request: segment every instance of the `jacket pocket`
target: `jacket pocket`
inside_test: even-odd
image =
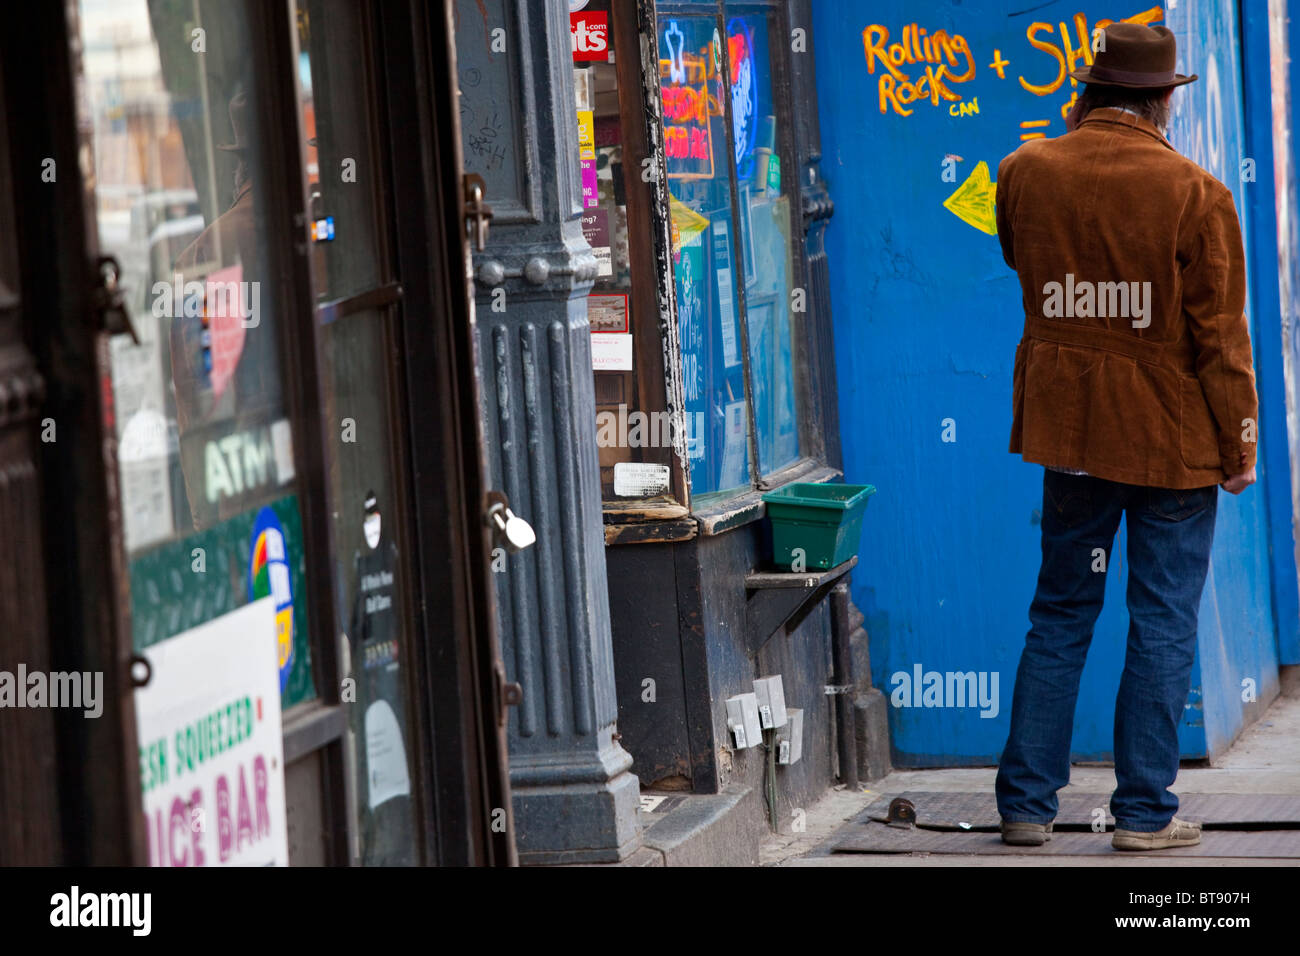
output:
[[[1221,467],[1218,442],[1218,431],[1199,379],[1193,375],[1180,375],[1180,445],[1183,462],[1188,468],[1209,469]]]

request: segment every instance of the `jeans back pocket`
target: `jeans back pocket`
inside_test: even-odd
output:
[[[1177,522],[1185,520],[1201,512],[1207,508],[1218,489],[1217,484],[1201,488],[1189,489],[1148,488],[1148,510],[1155,515],[1169,521]]]
[[[1060,526],[1068,529],[1076,527],[1089,519],[1092,513],[1091,479],[1087,476],[1076,476],[1059,473],[1048,469],[1045,473],[1044,492],[1044,507],[1050,510],[1050,515],[1044,515]]]

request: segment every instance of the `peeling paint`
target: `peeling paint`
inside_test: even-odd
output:
[[[690,493],[690,473],[687,455],[684,386],[682,374],[675,284],[672,279],[671,234],[666,160],[661,139],[659,64],[657,44],[657,23],[652,0],[638,0],[638,21],[644,101],[647,105],[645,112],[645,130],[650,154],[649,158],[656,173],[652,186],[651,214],[659,309],[658,326],[662,348],[666,389],[666,409],[673,421],[672,437],[675,466],[681,472],[686,502]]]

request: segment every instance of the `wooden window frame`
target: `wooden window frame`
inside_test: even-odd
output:
[[[641,287],[637,300],[640,314],[659,314],[659,336],[651,342],[643,322],[635,344],[635,361],[643,371],[656,350],[662,355],[664,389],[657,394],[676,399],[670,411],[679,434],[685,420],[682,397],[682,360],[672,266],[666,164],[662,143],[658,59],[658,18],[661,7],[681,16],[712,16],[723,36],[729,15],[762,15],[768,19],[772,102],[779,118],[777,151],[791,167],[782,171],[791,208],[791,288],[807,289],[809,275],[803,225],[802,169],[797,168],[790,51],[774,38],[790,33],[790,6],[777,0],[635,0],[636,16],[612,17],[623,129],[625,169],[630,155],[640,164],[648,158],[657,175],[646,189],[637,189],[636,218],[645,229],[633,228],[633,189],[627,195],[633,288]],[[768,472],[759,471],[755,411],[751,400],[748,312],[742,269],[737,269],[735,294],[740,328],[749,434],[749,486],[701,504],[692,498],[688,462],[679,454],[673,454],[673,498],[604,502],[607,543],[676,540],[692,536],[662,523],[691,522],[704,535],[721,533],[763,517],[762,493],[793,482],[825,482],[841,477],[840,471],[828,465],[826,435],[815,426],[822,379],[815,339],[828,334],[829,317],[809,310],[789,316],[800,457]],[[723,103],[733,223],[740,223],[729,102]],[[655,534],[645,534],[617,525],[651,521],[661,526]],[[724,70],[729,71],[729,51],[723,46]],[[649,301],[646,287],[654,289],[655,301]],[[640,38],[650,38],[643,49]]]

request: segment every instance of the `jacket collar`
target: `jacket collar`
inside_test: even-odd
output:
[[[1169,149],[1174,151],[1174,148],[1150,120],[1117,108],[1106,107],[1092,110],[1087,115],[1080,123],[1080,127],[1094,123],[1103,123],[1130,128],[1153,138]]]

